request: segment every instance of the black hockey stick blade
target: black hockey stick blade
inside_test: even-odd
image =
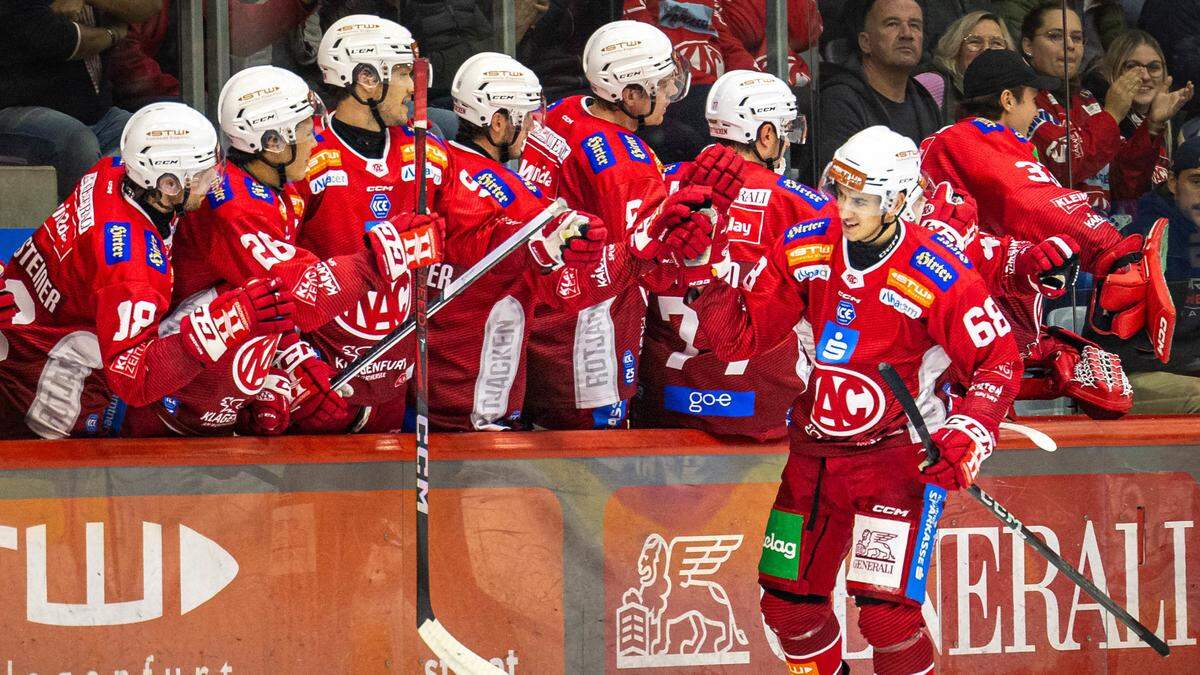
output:
[[[973,484],[965,490],[983,505],[1007,527],[1014,531],[1034,550],[1131,630],[1142,640],[1162,656],[1167,656],[1170,650],[1168,645],[1070,564],[1051,548],[1035,533],[1030,530],[1017,518],[977,485]],[[938,453],[931,440],[927,428],[914,400],[901,379],[890,364],[882,361],[878,368],[884,380],[916,430],[928,457],[936,458]]]

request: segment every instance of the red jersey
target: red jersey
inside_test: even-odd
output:
[[[200,364],[176,357],[151,374],[148,362],[154,359],[152,344],[158,341],[157,323],[168,308],[173,287],[168,243],[122,183],[125,175],[120,158],[103,158],[82,178],[72,193],[16,252],[3,273],[4,287],[14,294],[20,312],[0,336],[0,417],[4,434],[34,433],[51,439],[78,434],[110,433],[119,427],[123,404],[110,402],[112,393],[141,406],[173,391],[191,378]]]
[[[1086,180],[1084,188],[1089,194],[1093,208],[1113,214],[1115,220],[1118,214],[1126,216],[1126,222],[1130,222],[1136,213],[1136,203],[1139,198],[1159,184],[1166,182],[1170,172],[1171,160],[1166,147],[1166,134],[1152,135],[1146,118],[1136,113],[1131,113],[1120,126],[1122,139],[1114,160],[1094,177]]]
[[[944,380],[963,384],[968,390],[953,412],[975,419],[994,434],[1015,397],[1022,370],[1009,326],[978,274],[964,263],[965,255],[934,239],[930,232],[901,223],[899,234],[880,260],[863,271],[850,266],[837,213],[830,207],[818,219],[800,222],[787,229],[774,245],[751,293],[740,292],[723,282],[716,282],[692,304],[699,316],[701,335],[719,357],[731,361],[753,357],[783,340],[803,316],[812,324],[815,340],[813,360],[802,358],[796,365],[806,388],[797,392],[789,431],[791,451],[810,455],[835,456],[917,441],[898,403],[891,396],[877,369],[879,362],[891,362],[935,430],[948,414],[939,393]]]
[[[436,374],[436,383],[431,388],[429,402],[431,427],[436,430],[491,430],[508,428],[520,419],[526,390],[526,348],[537,304],[556,311],[578,310],[605,298],[613,288],[611,276],[627,274],[620,269],[628,260],[615,261],[616,247],[609,245],[610,258],[590,273],[566,267],[546,274],[537,269],[524,246],[467,288],[450,304],[429,321],[429,371]],[[501,164],[471,148],[452,142],[449,151],[455,176],[448,181],[435,208],[447,219],[446,250],[443,262],[433,267],[428,278],[432,293],[445,288],[456,276],[478,262],[491,250],[550,204],[537,189]]]
[[[635,274],[613,275],[610,281],[617,286],[616,296],[576,313],[542,311],[536,315],[528,353],[531,371],[539,375],[530,379],[526,409],[537,424],[554,428],[589,426],[620,426],[625,415],[624,404],[635,393],[637,369],[646,310],[646,297]],[[527,165],[550,173],[549,157],[564,156],[558,171],[557,192],[571,207],[597,215],[607,225],[610,244],[627,251],[630,236],[639,225],[656,214],[666,196],[661,163],[643,141],[623,127],[590,114],[584,101],[566,101],[565,112],[548,116],[547,127],[565,142],[556,154],[531,135],[522,156]],[[611,407],[603,420],[599,412],[587,422],[572,411],[602,408]]]
[[[693,84],[711,84],[725,72],[741,68],[754,69],[754,57],[735,37],[723,18],[721,3],[716,0],[698,0],[691,2],[679,2],[675,0],[624,0],[623,19],[634,20],[656,26],[670,39],[673,46],[689,64]]]
[[[1068,234],[1081,246],[1081,266],[1085,271],[1096,272],[1094,265],[1101,254],[1122,238],[1115,227],[1103,216],[1091,210],[1086,193],[1062,187],[1047,167],[1038,161],[1032,144],[1007,127],[982,118],[971,118],[943,129],[921,142],[922,170],[933,183],[949,182],[956,192],[972,196],[978,205],[979,224],[983,231],[1037,242],[1056,234]]]
[[[383,283],[369,251],[321,259],[295,244],[304,202],[291,183],[279,191],[261,183],[237,165],[228,164],[222,183],[207,195],[205,205],[183,218],[175,238],[176,315],[213,300],[217,294],[255,278],[277,277],[294,293],[296,305],[295,322],[302,331],[312,331],[353,306],[368,290]],[[262,388],[278,344],[278,335],[252,341],[234,354],[227,354],[218,364],[153,411],[164,426],[178,433],[223,433],[231,431],[240,408]],[[144,413],[132,421],[132,434],[160,433]]]
[[[1123,134],[1118,123],[1103,107],[1090,91],[1084,89],[1072,93],[1071,110],[1071,176],[1074,182],[1070,186],[1087,192],[1093,209],[1105,214],[1111,213],[1113,198],[1110,189],[1116,189],[1116,199],[1135,200],[1150,189],[1150,178],[1159,157],[1165,150],[1161,139],[1150,136],[1147,124],[1141,124],[1136,131],[1127,136]],[[1035,100],[1039,109],[1029,132],[1029,137],[1037,149],[1039,158],[1062,184],[1068,185],[1067,155],[1066,108],[1052,92],[1039,91]]]
[[[553,199],[559,196],[562,165],[572,151],[565,136],[577,121],[588,115],[583,106],[590,97],[580,95],[564,98],[548,106],[543,123],[533,125],[521,155],[519,173],[524,180],[534,185],[546,198]]]
[[[308,163],[306,179],[295,184],[297,192],[305,201],[297,244],[320,258],[358,254],[367,250],[363,233],[397,213],[416,211],[415,135],[405,127],[388,127],[381,159],[363,157],[337,135],[329,119],[317,133],[318,144]],[[327,362],[340,371],[404,321],[413,305],[411,275],[406,275],[392,284],[387,292],[368,291],[351,309],[335,316],[333,320],[306,334],[307,339]],[[357,405],[378,405],[384,402],[401,406],[411,372],[414,340],[407,340],[396,346],[350,382],[355,394],[348,400]],[[427,144],[427,203],[433,205],[449,176],[449,161],[444,142],[430,135]]]
[[[683,300],[685,289],[677,287],[651,295],[641,370],[641,390],[637,404],[637,417],[649,426],[680,426],[700,429],[715,434],[736,434],[762,441],[786,435],[788,413],[797,392],[804,388],[796,369],[801,349],[802,320],[777,344],[751,358],[730,363],[721,360],[712,350],[696,348],[697,314]],[[835,210],[826,196],[759,165],[747,164],[744,186],[728,211],[730,269],[727,284],[754,293],[757,277],[768,264],[766,254],[787,229],[796,223],[826,217]],[[675,167],[669,168],[668,182]]]

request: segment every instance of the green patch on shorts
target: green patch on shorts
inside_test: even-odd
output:
[[[798,580],[799,563],[804,516],[786,512],[772,508],[766,528],[759,566],[760,573],[771,576],[794,581]]]

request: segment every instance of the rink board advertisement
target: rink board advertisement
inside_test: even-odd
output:
[[[371,454],[320,457],[260,441],[228,441],[243,460],[220,466],[189,466],[186,451],[154,468],[97,457],[49,462],[53,469],[31,468],[27,461],[0,474],[0,586],[8,590],[0,604],[0,674],[449,673],[417,639],[414,626],[412,465]],[[432,601],[440,619],[455,636],[508,673],[739,673],[786,672],[758,613],[757,569],[764,546],[786,556],[764,533],[784,455],[776,450],[724,445],[693,433],[681,444],[630,431],[619,454],[607,455],[584,434],[576,447],[520,438],[501,448],[484,434],[457,444],[453,459],[435,460],[431,502]],[[1195,448],[1190,445],[1140,447],[1064,447],[1055,455],[1025,450],[998,452],[985,469],[984,487],[1167,642],[1173,655],[1161,660],[974,502],[951,493],[933,538],[923,613],[938,651],[939,672],[1187,673],[1200,671],[1200,489]],[[870,672],[870,650],[857,632],[855,603],[844,595],[844,569],[834,609],[847,627],[845,650],[854,672]],[[244,463],[249,451],[270,453],[271,462]],[[200,464],[217,464],[211,441]]]

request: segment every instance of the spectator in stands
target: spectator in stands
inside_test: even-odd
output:
[[[934,64],[944,74],[949,83],[940,102],[945,120],[948,124],[958,118],[957,107],[963,95],[963,76],[968,65],[980,54],[987,50],[998,49],[1016,50],[1016,44],[1003,22],[995,15],[985,11],[975,11],[965,15],[950,25],[940,39],[934,51]]]
[[[1176,91],[1171,91],[1172,79],[1167,73],[1163,51],[1155,39],[1144,31],[1130,29],[1114,40],[1097,70],[1107,83],[1115,82],[1128,72],[1136,72],[1139,78],[1129,111],[1119,125],[1122,142],[1111,165],[1087,181],[1092,191],[1106,194],[1114,215],[1133,216],[1137,200],[1154,186],[1166,180],[1170,164],[1166,146],[1172,117],[1192,98],[1194,87],[1190,82]]]
[[[1098,60],[1108,46],[1117,35],[1127,27],[1124,8],[1120,0],[1068,0],[1067,4],[1070,9],[1083,16],[1083,28],[1086,39],[1086,47],[1083,63],[1089,65]],[[1040,4],[1041,0],[992,0],[989,4],[992,11],[1004,20],[1012,35],[1019,35],[1023,19],[1036,7]],[[1062,6],[1061,0],[1057,5]]]
[[[87,170],[106,154],[115,153],[129,112],[113,106],[111,81],[107,73],[109,51],[126,36],[129,24],[148,20],[162,8],[158,0],[0,0],[0,42],[5,48],[0,60],[0,155],[23,164],[50,164],[56,168],[59,198],[64,199]]]
[[[946,33],[951,30],[951,26],[968,14],[978,11],[987,10],[990,3],[985,0],[922,0],[921,4],[924,10],[925,26],[925,42],[927,50],[934,50]],[[935,56],[936,52],[929,56]]]
[[[923,42],[923,13],[916,0],[864,0],[852,14],[857,37],[856,52],[844,66],[828,65],[821,81],[820,126],[817,142],[818,164],[822,167],[828,163],[836,149],[855,133],[870,126],[884,125],[918,143],[941,127],[943,120],[937,102],[912,76],[921,58]]]
[[[1041,90],[1035,99],[1039,110],[1027,134],[1039,152],[1039,157],[1061,184],[1088,192],[1093,209],[1106,214],[1111,210],[1106,191],[1093,189],[1089,182],[1110,164],[1122,147],[1123,142],[1118,125],[1129,113],[1140,79],[1139,70],[1130,70],[1114,80],[1102,105],[1090,91],[1080,85],[1079,76],[1085,39],[1080,17],[1075,11],[1067,9],[1065,18],[1057,0],[1045,0],[1032,9],[1022,23],[1021,33],[1022,51],[1038,73],[1064,82],[1058,91]],[[1064,74],[1069,75],[1071,137],[1067,137],[1067,116]]]
[[[1162,364],[1155,358],[1144,333],[1127,342],[1104,337],[1101,341],[1104,347],[1120,356],[1134,390],[1133,413],[1200,413],[1200,138],[1190,140],[1177,148],[1167,181],[1139,200],[1137,217],[1124,232],[1145,234],[1159,218],[1167,218],[1169,222],[1164,248],[1166,253],[1164,272],[1178,312],[1172,353],[1168,364]]]
[[[1200,0],[1146,0],[1141,10],[1138,26],[1155,37],[1163,48],[1169,72],[1180,82],[1200,82]],[[1200,99],[1194,99],[1188,108],[1194,111],[1200,107]]]

